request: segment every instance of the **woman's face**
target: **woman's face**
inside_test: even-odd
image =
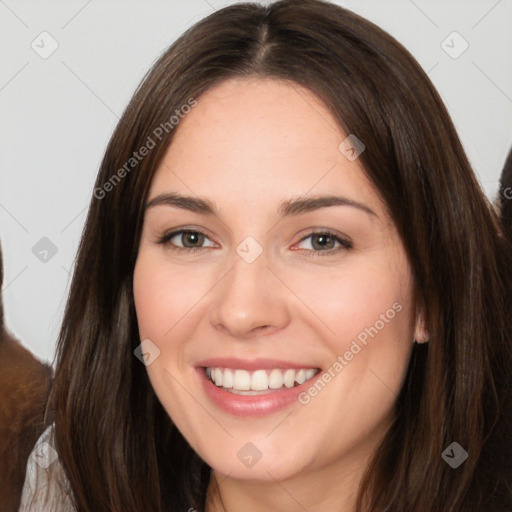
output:
[[[414,337],[421,335],[413,301],[413,281],[403,245],[381,201],[349,145],[326,106],[309,90],[272,79],[229,79],[206,92],[180,123],[176,135],[152,181],[134,276],[134,295],[141,340],[150,381],[163,407],[196,452],[219,473],[242,479],[281,480],[304,472],[337,466],[346,468],[359,467],[376,446],[393,419],[393,407],[406,371]],[[331,203],[318,197],[339,198]]]

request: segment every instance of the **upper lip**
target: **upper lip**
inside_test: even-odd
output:
[[[274,359],[258,358],[249,360],[236,358],[217,357],[215,358],[209,358],[198,362],[196,366],[201,367],[222,368],[241,369],[249,371],[254,371],[260,369],[288,368],[299,369],[317,369],[318,367],[310,364],[298,363],[287,361]]]

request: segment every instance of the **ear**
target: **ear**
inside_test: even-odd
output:
[[[415,342],[420,343],[424,343],[429,341],[429,335],[426,320],[426,309],[425,304],[423,299],[418,299],[416,309],[416,318],[415,323],[414,338]]]

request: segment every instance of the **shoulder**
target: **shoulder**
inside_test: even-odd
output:
[[[36,512],[41,510],[44,505],[44,510],[64,512],[75,512],[71,498],[71,492],[57,453],[54,447],[53,437],[54,433],[54,424],[45,430],[36,443],[29,457],[27,465],[19,512]]]

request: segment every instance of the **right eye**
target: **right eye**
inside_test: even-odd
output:
[[[201,231],[189,229],[181,229],[165,233],[164,235],[160,237],[157,243],[161,244],[174,251],[196,252],[205,248],[200,246],[204,241],[205,239],[209,240],[209,238]],[[176,244],[173,240],[175,238],[183,244],[182,246]],[[194,244],[198,244],[199,246],[194,246]]]

